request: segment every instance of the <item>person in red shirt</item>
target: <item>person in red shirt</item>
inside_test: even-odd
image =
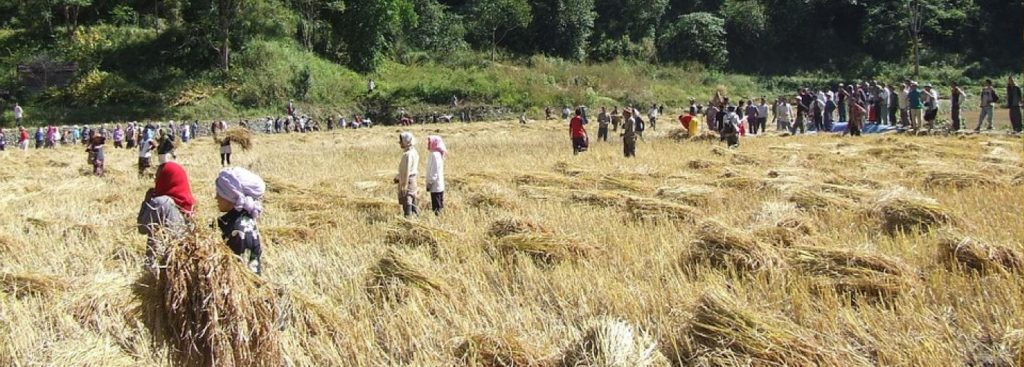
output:
[[[582,151],[586,151],[588,147],[588,139],[583,120],[581,108],[576,108],[575,115],[570,121],[569,127],[573,150],[573,154],[575,155]]]
[[[20,150],[25,151],[28,149],[29,141],[29,135],[27,131],[24,127],[19,127],[19,136],[18,145]]]

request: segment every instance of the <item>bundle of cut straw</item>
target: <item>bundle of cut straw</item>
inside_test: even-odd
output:
[[[595,366],[618,367],[666,367],[670,365],[667,359],[657,348],[657,343],[647,334],[624,321],[610,318],[599,320],[587,329],[582,338],[574,343],[565,351],[561,360],[563,366]]]
[[[487,235],[498,238],[516,234],[533,233],[553,233],[550,229],[541,224],[526,218],[504,218],[496,221],[491,224],[488,230]]]
[[[841,293],[856,294],[877,298],[897,296],[911,289],[915,280],[915,270],[898,260],[878,255],[847,250],[841,250],[818,247],[798,246],[786,250],[786,254],[790,264],[806,275],[816,277],[819,285],[828,286]]]
[[[667,201],[656,199],[631,197],[626,200],[625,209],[635,221],[658,223],[661,222],[677,222],[692,223],[701,216],[698,210],[691,207]]]
[[[946,233],[939,241],[939,253],[942,260],[952,267],[974,271],[984,274],[993,273],[1019,272],[1024,269],[1024,255],[1018,250],[1005,246],[986,243],[958,233]]]
[[[253,147],[252,134],[249,130],[240,128],[234,128],[236,129],[231,129],[224,133],[224,140],[234,144],[238,144],[244,151],[248,151]]]
[[[883,229],[890,233],[925,230],[934,226],[951,224],[958,222],[950,212],[933,199],[919,195],[904,189],[898,188],[882,194],[873,207],[874,214],[882,219]]]
[[[409,256],[404,255],[393,249],[388,249],[372,270],[366,288],[368,294],[373,301],[380,302],[386,301],[403,302],[410,294],[413,289],[429,293],[445,294],[447,286],[443,280],[424,271],[427,267],[419,261]]]
[[[70,283],[66,280],[56,276],[40,274],[22,273],[0,273],[0,292],[8,293],[16,297],[35,296],[46,296],[58,294],[70,288]]]
[[[455,350],[455,354],[464,365],[469,366],[492,367],[554,367],[558,365],[553,360],[543,358],[537,349],[509,335],[479,334],[467,337]]]
[[[508,235],[500,238],[493,242],[493,247],[505,256],[512,256],[516,253],[522,253],[528,255],[536,262],[549,265],[569,260],[576,260],[592,256],[599,251],[598,247],[578,240],[547,233],[524,233]]]
[[[742,271],[752,271],[778,269],[785,266],[785,262],[774,248],[761,242],[745,234],[731,229],[721,223],[713,221],[706,221],[699,226],[697,233],[697,240],[692,243],[688,256],[684,256],[682,265],[685,266],[692,262],[704,263],[721,268],[732,268]]]

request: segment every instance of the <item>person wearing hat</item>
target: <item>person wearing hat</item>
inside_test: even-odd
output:
[[[623,151],[625,157],[635,157],[636,139],[636,133],[635,129],[636,121],[633,117],[634,110],[628,107],[623,109],[623,132],[621,135],[623,143]]]
[[[910,82],[910,89],[908,92],[909,114],[910,120],[910,128],[916,130],[921,127],[921,125],[923,118],[922,114],[924,106],[924,96],[918,88],[918,84],[915,82]]]
[[[790,128],[790,134],[796,135],[798,129],[800,134],[805,134],[805,120],[808,109],[809,111],[809,106],[803,104],[803,98],[806,94],[802,95],[798,95],[795,97],[795,101],[798,107],[796,119]],[[804,112],[800,112],[801,107],[804,107]]]
[[[924,120],[928,125],[928,130],[934,129],[934,123],[937,117],[939,106],[939,100],[937,90],[930,84],[926,84],[924,88],[923,98],[925,107]]]
[[[262,273],[261,252],[261,237],[256,223],[262,212],[261,200],[266,188],[265,183],[261,177],[243,168],[234,167],[221,170],[215,181],[215,187],[218,210],[225,214],[217,219],[217,226],[231,251],[242,259],[249,269],[258,274]],[[249,251],[247,260],[243,255]]]
[[[966,96],[963,90],[959,87],[955,81],[950,83],[951,89],[950,102],[951,100],[951,131],[958,131],[962,128],[961,117],[962,102]]]
[[[394,179],[394,183],[397,184],[397,194],[399,203],[402,207],[404,216],[408,217],[414,215],[418,216],[419,212],[417,205],[417,197],[418,191],[417,184],[419,155],[414,147],[415,139],[411,132],[402,132],[399,136],[399,142],[403,152],[398,169],[398,173]]]
[[[723,120],[720,132],[728,147],[733,148],[738,147],[740,127],[740,118],[736,112],[737,107],[731,105],[726,108],[727,112],[725,119]]]

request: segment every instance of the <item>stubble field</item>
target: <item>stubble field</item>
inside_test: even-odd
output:
[[[638,144],[637,159],[623,159],[617,133],[609,143],[599,142],[591,125],[592,149],[574,158],[563,123],[537,122],[526,126],[507,122],[415,127],[422,175],[426,165],[425,136],[441,134],[449,145],[447,209],[440,218],[429,214],[429,196],[421,193],[421,218],[402,220],[391,183],[401,153],[394,126],[301,135],[257,136],[253,151],[235,150],[234,162],[265,177],[269,190],[260,224],[264,245],[264,277],[231,283],[273,288],[277,320],[255,320],[273,323],[257,359],[268,365],[425,366],[476,365],[483,366],[858,365],[1019,365],[1024,328],[1024,284],[1021,240],[1024,236],[1024,174],[1020,139],[995,134],[953,137],[871,136],[844,139],[833,136],[743,138],[740,149],[730,151],[717,141],[677,141],[663,128]],[[91,177],[81,147],[0,154],[0,333],[0,365],[171,365],[183,362],[174,333],[168,331],[163,286],[142,270],[145,238],[135,232],[135,217],[150,180],[135,177],[135,151],[108,149],[107,177]],[[197,197],[198,228],[205,236],[216,213],[213,180],[220,168],[217,147],[210,138],[202,138],[177,150]],[[216,365],[246,364],[231,354]]]

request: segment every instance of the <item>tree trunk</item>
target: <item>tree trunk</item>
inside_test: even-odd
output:
[[[230,59],[230,29],[232,14],[232,0],[219,0],[219,12],[220,44],[220,60],[222,69],[225,74],[229,71]]]
[[[919,49],[919,42],[916,33],[913,37],[913,42],[914,64],[914,76],[916,79],[919,75],[920,58]]]

